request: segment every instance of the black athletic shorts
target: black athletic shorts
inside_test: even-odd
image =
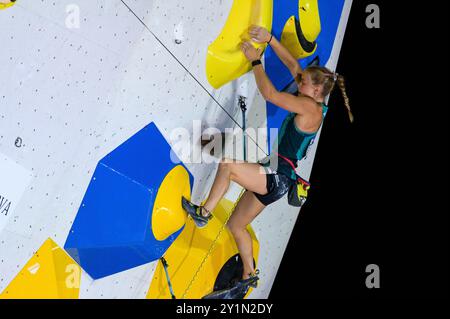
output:
[[[266,170],[267,190],[267,194],[263,195],[253,192],[260,202],[266,206],[276,201],[284,196],[288,192],[290,187],[295,181],[283,174],[274,172],[268,167],[262,167]]]

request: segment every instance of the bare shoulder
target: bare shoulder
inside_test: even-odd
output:
[[[308,96],[301,95],[296,97],[298,102],[298,103],[302,104],[302,109],[306,111],[311,111],[309,112],[317,113],[315,112],[317,109],[318,103],[312,98]]]
[[[305,96],[296,96],[289,93],[283,92],[274,91],[272,94],[266,97],[265,96],[266,100],[290,112],[296,113],[302,115],[308,113],[313,113],[317,107],[317,102],[313,99],[309,97]]]
[[[307,97],[303,97],[303,113],[297,113],[295,117],[295,122],[298,128],[304,132],[309,133],[315,133],[319,128],[322,122],[322,109],[314,99]]]

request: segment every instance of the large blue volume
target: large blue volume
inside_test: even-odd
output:
[[[188,170],[182,163],[174,163],[171,158],[171,148],[153,122],[141,130],[99,161],[84,197],[75,220],[67,238],[64,248],[74,259],[92,278],[96,279],[104,277],[145,264],[160,258],[180,233],[183,228],[162,241],[155,239],[152,230],[152,212],[158,189],[167,174],[176,166],[181,164]],[[193,184],[193,176],[189,173],[191,189]],[[176,156],[172,154],[174,161]]]

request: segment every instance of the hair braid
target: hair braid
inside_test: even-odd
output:
[[[345,84],[345,80],[343,76],[333,72],[326,67],[318,66],[310,66],[305,69],[305,72],[308,72],[314,85],[322,85],[322,96],[325,97],[329,95],[333,90],[336,84],[338,85],[341,91],[344,101],[344,103],[348,113],[350,121],[353,123],[354,119],[353,115],[351,111],[349,99],[347,95]]]
[[[337,76],[336,81],[341,91],[344,101],[345,106],[346,106],[350,121],[352,124],[354,121],[354,117],[351,110],[349,99],[347,95],[345,84],[345,80],[343,76],[337,74]]]

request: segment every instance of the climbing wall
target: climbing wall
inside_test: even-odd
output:
[[[241,111],[238,106],[238,95],[247,97],[247,127],[267,129],[267,105],[258,92],[251,72],[216,89],[209,85],[205,70],[208,45],[215,40],[227,20],[233,1],[212,1],[108,0],[48,1],[18,0],[16,4],[0,12],[0,179],[0,294],[14,292],[13,297],[28,297],[18,287],[26,287],[27,277],[45,270],[47,265],[59,264],[62,268],[39,282],[51,281],[60,288],[63,273],[73,277],[80,262],[76,253],[71,253],[69,246],[72,231],[82,229],[82,208],[93,188],[98,165],[151,125],[162,136],[157,140],[175,153],[180,160],[187,155],[175,145],[172,133],[181,127],[193,135],[192,144],[198,143],[193,121],[201,121],[201,128],[212,126],[220,129],[242,126]],[[267,298],[298,214],[298,209],[287,205],[284,199],[271,205],[252,223],[259,245],[258,267],[261,272],[260,286],[250,294],[249,298]],[[86,269],[81,269],[79,284],[75,284],[76,294],[65,293],[57,287],[49,296],[89,298],[146,298],[158,263],[150,254],[139,262],[95,279]],[[192,179],[192,201],[200,202],[207,196],[217,169],[217,163],[205,153],[210,163],[183,162]],[[336,66],[351,2],[346,0],[342,8],[330,57],[326,63],[331,69]],[[169,171],[169,167],[151,162],[139,163],[141,170],[133,176],[160,176],[159,183]],[[248,139],[249,161],[255,161],[267,155],[269,143]],[[129,212],[135,199],[124,191],[114,193],[114,209]],[[153,143],[135,144],[133,150],[158,157],[160,148],[151,151]],[[59,257],[44,263],[38,263],[40,250],[58,250]],[[300,166],[307,178],[312,168],[316,143],[306,161]],[[233,183],[225,197],[233,203],[241,189]],[[143,191],[157,192],[157,182],[143,185]],[[146,203],[142,209],[151,209],[151,203]],[[242,160],[242,152],[234,155]]]

